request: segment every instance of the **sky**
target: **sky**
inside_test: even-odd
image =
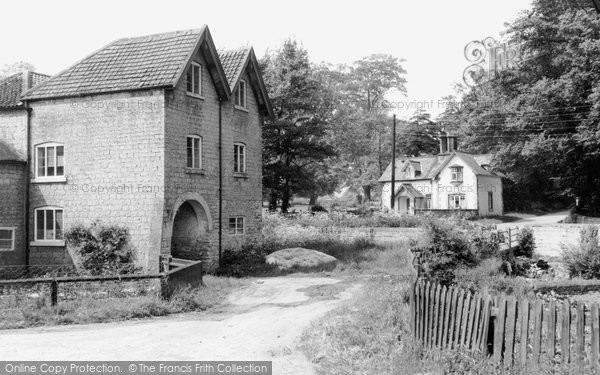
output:
[[[385,1],[373,0],[357,2],[347,1],[237,1],[146,1],[106,0],[94,2],[76,1],[30,1],[25,4],[14,1],[0,4],[0,47],[0,67],[16,61],[31,62],[40,73],[55,74],[116,39],[179,30],[198,28],[207,23],[217,48],[233,49],[244,46],[253,46],[259,58],[268,50],[276,50],[286,38],[294,38],[302,43],[313,63],[349,63],[375,53],[389,54],[404,60],[403,66],[407,71],[407,96],[391,93],[388,98],[400,118],[409,118],[419,106],[435,116],[445,109],[443,97],[454,93],[454,84],[462,81],[462,73],[469,64],[464,55],[464,46],[474,40],[481,40],[490,36],[500,40],[505,22],[514,20],[522,10],[530,9],[531,0],[439,0],[419,1],[415,0]]]

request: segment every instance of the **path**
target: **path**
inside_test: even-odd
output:
[[[0,352],[4,360],[194,360],[273,360],[273,374],[314,374],[312,365],[297,348],[298,341],[305,328],[359,290],[360,284],[349,285],[332,278],[298,277],[258,278],[249,286],[237,291],[229,297],[227,304],[210,313],[187,314],[152,320],[104,324],[42,328],[0,332]],[[333,298],[321,299],[307,296],[302,289],[319,286],[341,291]]]

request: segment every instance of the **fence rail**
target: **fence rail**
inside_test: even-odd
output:
[[[124,274],[92,276],[77,274],[75,269],[71,267],[53,269],[49,266],[35,268],[34,272],[17,271],[11,270],[12,278],[0,279],[0,310],[16,303],[28,305],[46,294],[51,306],[56,306],[59,302],[59,296],[63,299],[73,299],[82,294],[89,294],[99,298],[107,296],[107,290],[93,285],[115,282],[123,285],[111,288],[111,293],[124,297],[147,293],[153,291],[158,293],[164,298],[169,298],[178,289],[189,285],[193,287],[202,285],[203,270],[201,261],[193,261],[173,258],[169,258],[162,272],[153,274]],[[123,283],[138,283],[139,288],[126,287]],[[157,282],[151,285],[145,285],[153,280]],[[25,279],[22,275],[31,275]],[[16,298],[7,298],[11,296]]]
[[[411,313],[413,334],[425,347],[441,349],[456,349],[460,347],[471,350],[480,350],[484,353],[491,355],[494,360],[509,365],[518,364],[522,366],[536,367],[541,361],[553,363],[576,363],[582,365],[597,366],[600,356],[600,327],[598,303],[588,304],[579,302],[571,304],[568,300],[547,302],[541,299],[531,301],[524,297],[520,299],[503,294],[498,296],[475,294],[461,288],[440,286],[439,284],[419,279],[414,285],[411,297]]]

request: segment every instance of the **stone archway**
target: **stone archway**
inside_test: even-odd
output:
[[[171,255],[176,258],[196,260],[202,260],[206,257],[210,247],[209,237],[209,233],[212,228],[209,218],[210,217],[205,208],[206,207],[197,200],[192,199],[181,202],[178,207],[173,219],[171,241]]]

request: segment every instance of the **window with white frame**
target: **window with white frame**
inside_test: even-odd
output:
[[[202,169],[202,137],[194,135],[187,136],[187,168]]]
[[[10,251],[14,250],[15,240],[15,229],[13,228],[0,228],[0,251]]]
[[[462,182],[463,180],[463,167],[457,166],[453,166],[455,167],[451,167],[451,181],[454,182]]]
[[[229,220],[229,234],[234,235],[241,235],[245,233],[245,222],[244,217],[231,217]]]
[[[425,201],[426,209],[429,209],[433,208],[431,206],[431,194],[426,194]]]
[[[35,222],[35,232],[34,236],[36,241],[50,241],[63,240],[63,208],[46,207],[36,209],[34,218]]]
[[[247,108],[246,99],[247,86],[245,80],[240,80],[240,81],[236,90],[235,95],[235,106],[243,108]]]
[[[234,146],[234,172],[237,173],[245,173],[246,171],[246,147],[244,144],[240,143],[235,143]]]
[[[48,143],[36,146],[35,150],[36,156],[35,155],[36,160],[35,173],[36,179],[51,179],[64,177],[64,145],[56,143]]]
[[[451,209],[462,209],[466,208],[466,199],[464,194],[455,194],[453,195],[449,195],[448,198],[449,202],[448,203],[448,208]]]
[[[202,72],[201,65],[195,62],[192,62],[188,69],[187,74],[187,92],[194,95],[198,96],[202,96]]]

